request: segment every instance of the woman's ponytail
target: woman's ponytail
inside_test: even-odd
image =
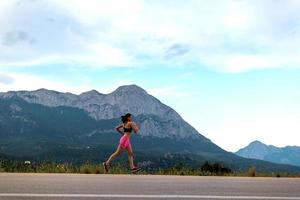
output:
[[[124,123],[128,122],[127,121],[127,117],[122,115],[121,117],[121,121]]]

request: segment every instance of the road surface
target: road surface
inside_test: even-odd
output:
[[[296,200],[300,200],[300,178],[252,178],[230,177],[208,177],[186,176],[167,176],[145,175],[96,175],[74,174],[26,174],[0,173],[0,199],[9,199],[7,200],[20,199],[24,200],[33,199],[50,200],[57,199],[62,200],[77,199],[132,199],[136,200],[145,199],[204,199],[212,200],[217,199],[245,199]]]

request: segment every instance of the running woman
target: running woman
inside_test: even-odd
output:
[[[103,166],[105,170],[105,172],[108,172],[110,166],[112,161],[120,154],[122,150],[126,149],[128,153],[128,156],[129,164],[131,168],[131,172],[135,172],[141,169],[134,165],[133,154],[132,148],[130,142],[130,138],[132,130],[136,133],[139,131],[139,127],[132,121],[132,118],[130,113],[125,114],[127,115],[121,116],[121,119],[123,123],[119,125],[115,128],[116,131],[122,135],[122,136],[119,141],[119,144],[116,150],[109,158],[106,162],[103,162]],[[119,129],[123,128],[123,132]]]

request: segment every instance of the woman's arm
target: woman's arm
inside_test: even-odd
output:
[[[131,122],[131,126],[134,132],[136,133],[140,130],[139,129],[138,125],[133,122]]]
[[[124,133],[119,129],[123,128],[123,126],[125,125],[122,124],[118,125],[115,129],[116,131],[122,135],[124,135]]]

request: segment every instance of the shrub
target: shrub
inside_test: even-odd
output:
[[[256,167],[250,167],[248,170],[248,176],[251,177],[255,177],[256,175]]]
[[[229,174],[233,171],[232,170],[228,168],[223,166],[223,165],[219,163],[215,163],[211,164],[209,162],[205,162],[201,167],[201,170],[204,174],[209,175],[222,175]]]

